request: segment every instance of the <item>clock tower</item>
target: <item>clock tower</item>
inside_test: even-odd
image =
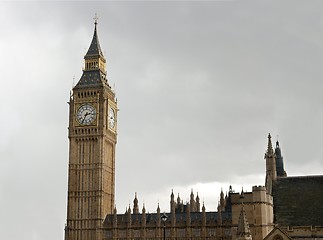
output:
[[[103,55],[99,42],[97,31],[97,20],[95,20],[94,34],[89,48],[84,58],[85,64],[81,78],[72,91],[69,103],[69,126],[68,130],[69,140],[69,155],[68,188],[67,221],[65,231],[65,240],[97,240],[102,239],[102,230],[103,222],[107,214],[112,214],[114,208],[115,186],[115,148],[117,140],[117,104],[115,94],[108,83],[106,69],[106,60]]]

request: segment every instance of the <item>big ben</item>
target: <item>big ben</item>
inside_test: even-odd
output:
[[[69,126],[68,130],[69,138],[69,155],[68,188],[67,221],[65,231],[65,240],[95,240],[102,239],[102,228],[103,222],[107,214],[112,214],[114,206],[115,184],[115,148],[117,140],[117,104],[115,94],[108,83],[106,69],[106,60],[102,52],[99,42],[97,31],[97,20],[95,20],[94,33],[90,46],[84,58],[85,65],[80,79],[73,89],[69,103]]]

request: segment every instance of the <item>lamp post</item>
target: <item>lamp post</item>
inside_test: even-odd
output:
[[[162,222],[163,220],[164,226],[164,240],[166,240],[166,222],[168,217],[165,213],[165,211],[161,217]]]

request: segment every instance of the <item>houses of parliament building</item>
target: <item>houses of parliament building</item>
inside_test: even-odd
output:
[[[267,141],[267,149],[265,153],[266,171],[264,175],[264,186],[254,186],[251,192],[236,192],[230,187],[225,195],[221,190],[217,211],[206,211],[206,206],[200,202],[199,196],[191,192],[190,200],[185,202],[171,191],[169,212],[162,214],[158,204],[155,213],[147,213],[145,207],[140,210],[136,194],[133,201],[133,206],[129,206],[125,213],[118,213],[115,204],[115,149],[117,141],[117,117],[118,111],[115,93],[109,84],[106,71],[106,60],[100,47],[97,30],[97,21],[95,21],[94,32],[90,46],[84,58],[85,64],[81,78],[72,90],[69,102],[69,126],[68,131],[69,149],[67,219],[65,230],[65,240],[106,240],[110,239],[121,240],[153,240],[157,239],[178,240],[252,240],[323,239],[323,175],[311,176],[288,177],[284,168],[283,159],[279,142],[273,146],[269,133]]]

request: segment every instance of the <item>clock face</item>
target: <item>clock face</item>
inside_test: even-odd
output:
[[[108,122],[109,128],[113,129],[115,125],[115,113],[114,109],[110,107],[108,111]]]
[[[94,121],[96,118],[96,109],[90,104],[84,104],[78,109],[77,114],[77,121],[82,125],[89,125],[94,122]]]

